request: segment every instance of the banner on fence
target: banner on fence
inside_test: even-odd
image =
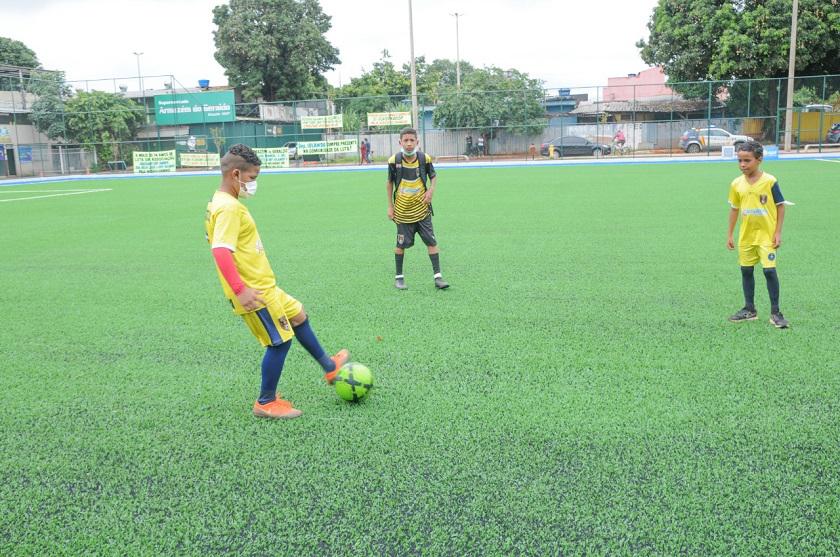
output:
[[[21,163],[28,162],[32,163],[33,159],[33,150],[32,146],[24,145],[19,145],[18,152],[19,160]]]
[[[0,144],[8,143],[12,143],[12,139],[10,129],[5,127],[0,127]]]
[[[367,113],[368,126],[411,125],[411,112],[384,112],[382,113]]]
[[[280,148],[255,148],[253,149],[262,162],[261,169],[266,169],[289,168],[289,153],[287,147],[282,147]]]
[[[334,114],[336,115],[316,116],[301,116],[301,129],[316,129],[339,128],[343,128],[343,114]]]
[[[180,153],[180,165],[183,167],[216,167],[220,166],[220,155],[217,153]]]
[[[297,143],[298,154],[303,155],[316,155],[338,153],[356,153],[358,150],[358,139],[346,139],[342,140],[310,141]]]
[[[146,152],[136,151],[133,154],[133,169],[134,173],[169,172],[174,172],[176,169],[176,150],[169,150],[167,151]]]
[[[216,91],[199,93],[155,95],[154,99],[155,111],[155,121],[157,125],[169,125],[199,123],[231,122],[235,120],[235,100],[233,91]]]

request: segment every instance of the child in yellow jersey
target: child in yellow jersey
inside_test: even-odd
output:
[[[207,206],[205,225],[207,235],[223,289],[236,314],[241,315],[247,326],[266,350],[262,363],[262,381],[260,395],[253,407],[254,416],[271,418],[296,418],[303,413],[278,396],[277,387],[292,339],[296,337],[323,369],[327,383],[332,384],[338,371],[350,357],[344,348],[332,357],[328,356],[317,340],[301,303],[278,287],[253,219],[245,205],[238,199],[253,196],[256,192],[261,162],[253,150],[243,144],[233,145],[221,160],[222,183]]]
[[[417,233],[427,247],[433,270],[434,287],[444,290],[450,286],[442,277],[440,270],[439,249],[432,223],[432,212],[431,203],[437,181],[431,157],[417,148],[417,131],[412,128],[404,128],[400,133],[401,152],[391,157],[388,162],[388,178],[386,184],[388,196],[387,217],[397,225],[397,238],[395,252],[396,271],[395,288],[402,290],[407,288],[403,273],[404,251],[414,245],[414,238]]]
[[[759,142],[751,141],[739,145],[737,155],[742,175],[732,181],[729,192],[730,207],[727,246],[732,251],[736,245],[732,236],[740,214],[741,218],[738,246],[745,306],[728,319],[734,323],[758,319],[754,301],[755,281],[753,271],[756,263],[761,262],[767,285],[771,306],[770,321],[776,328],[786,328],[790,325],[779,310],[779,282],[776,269],[777,251],[782,243],[782,229],[785,213],[785,206],[793,203],[785,201],[776,178],[759,168],[763,158],[763,148]]]

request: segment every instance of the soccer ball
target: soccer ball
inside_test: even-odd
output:
[[[373,376],[369,369],[360,363],[348,362],[339,371],[335,379],[335,389],[338,396],[345,400],[355,402],[360,400],[365,397],[368,392],[373,386]]]

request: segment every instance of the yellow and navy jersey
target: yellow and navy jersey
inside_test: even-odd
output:
[[[758,246],[772,244],[777,222],[777,206],[786,203],[776,178],[772,175],[765,172],[755,183],[750,184],[745,176],[741,175],[731,182],[728,199],[730,206],[740,211],[741,219],[739,234],[739,245],[746,246],[753,245]]]
[[[217,191],[207,206],[205,224],[207,239],[212,248],[222,247],[231,250],[239,275],[246,286],[262,291],[267,291],[276,285],[275,276],[271,268],[254,221],[246,207],[236,198],[225,192]],[[218,274],[226,297],[230,299],[238,313],[244,312],[230,286],[217,268]]]
[[[421,178],[419,169],[420,159],[418,155],[413,162],[407,161],[403,155],[400,166],[396,162],[396,155],[389,157],[388,166],[388,179],[394,186],[394,223],[412,223],[424,220],[430,213],[430,205],[424,202],[424,196],[427,189]],[[423,152],[427,180],[431,180],[436,175],[431,156]]]

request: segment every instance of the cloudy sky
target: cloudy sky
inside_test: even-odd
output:
[[[460,13],[460,57],[477,66],[493,65],[505,68],[515,68],[543,81],[547,87],[603,85],[608,78],[642,70],[645,66],[634,43],[648,34],[646,26],[657,0],[599,0],[594,3],[568,0],[413,0],[415,56],[425,55],[428,60],[456,57],[455,11]],[[0,0],[0,34],[21,41],[34,50],[45,68],[65,70],[69,80],[103,80],[97,88],[114,89],[114,84],[126,84],[131,89],[137,89],[137,51],[143,75],[173,75],[182,86],[195,86],[198,79],[207,78],[215,85],[227,83],[222,69],[214,59],[212,8],[224,0]],[[326,36],[339,51],[342,63],[326,76],[336,87],[363,73],[387,49],[398,67],[409,60],[408,0],[320,0],[325,12],[332,16],[332,28]],[[161,87],[165,78],[146,80],[146,87]]]

